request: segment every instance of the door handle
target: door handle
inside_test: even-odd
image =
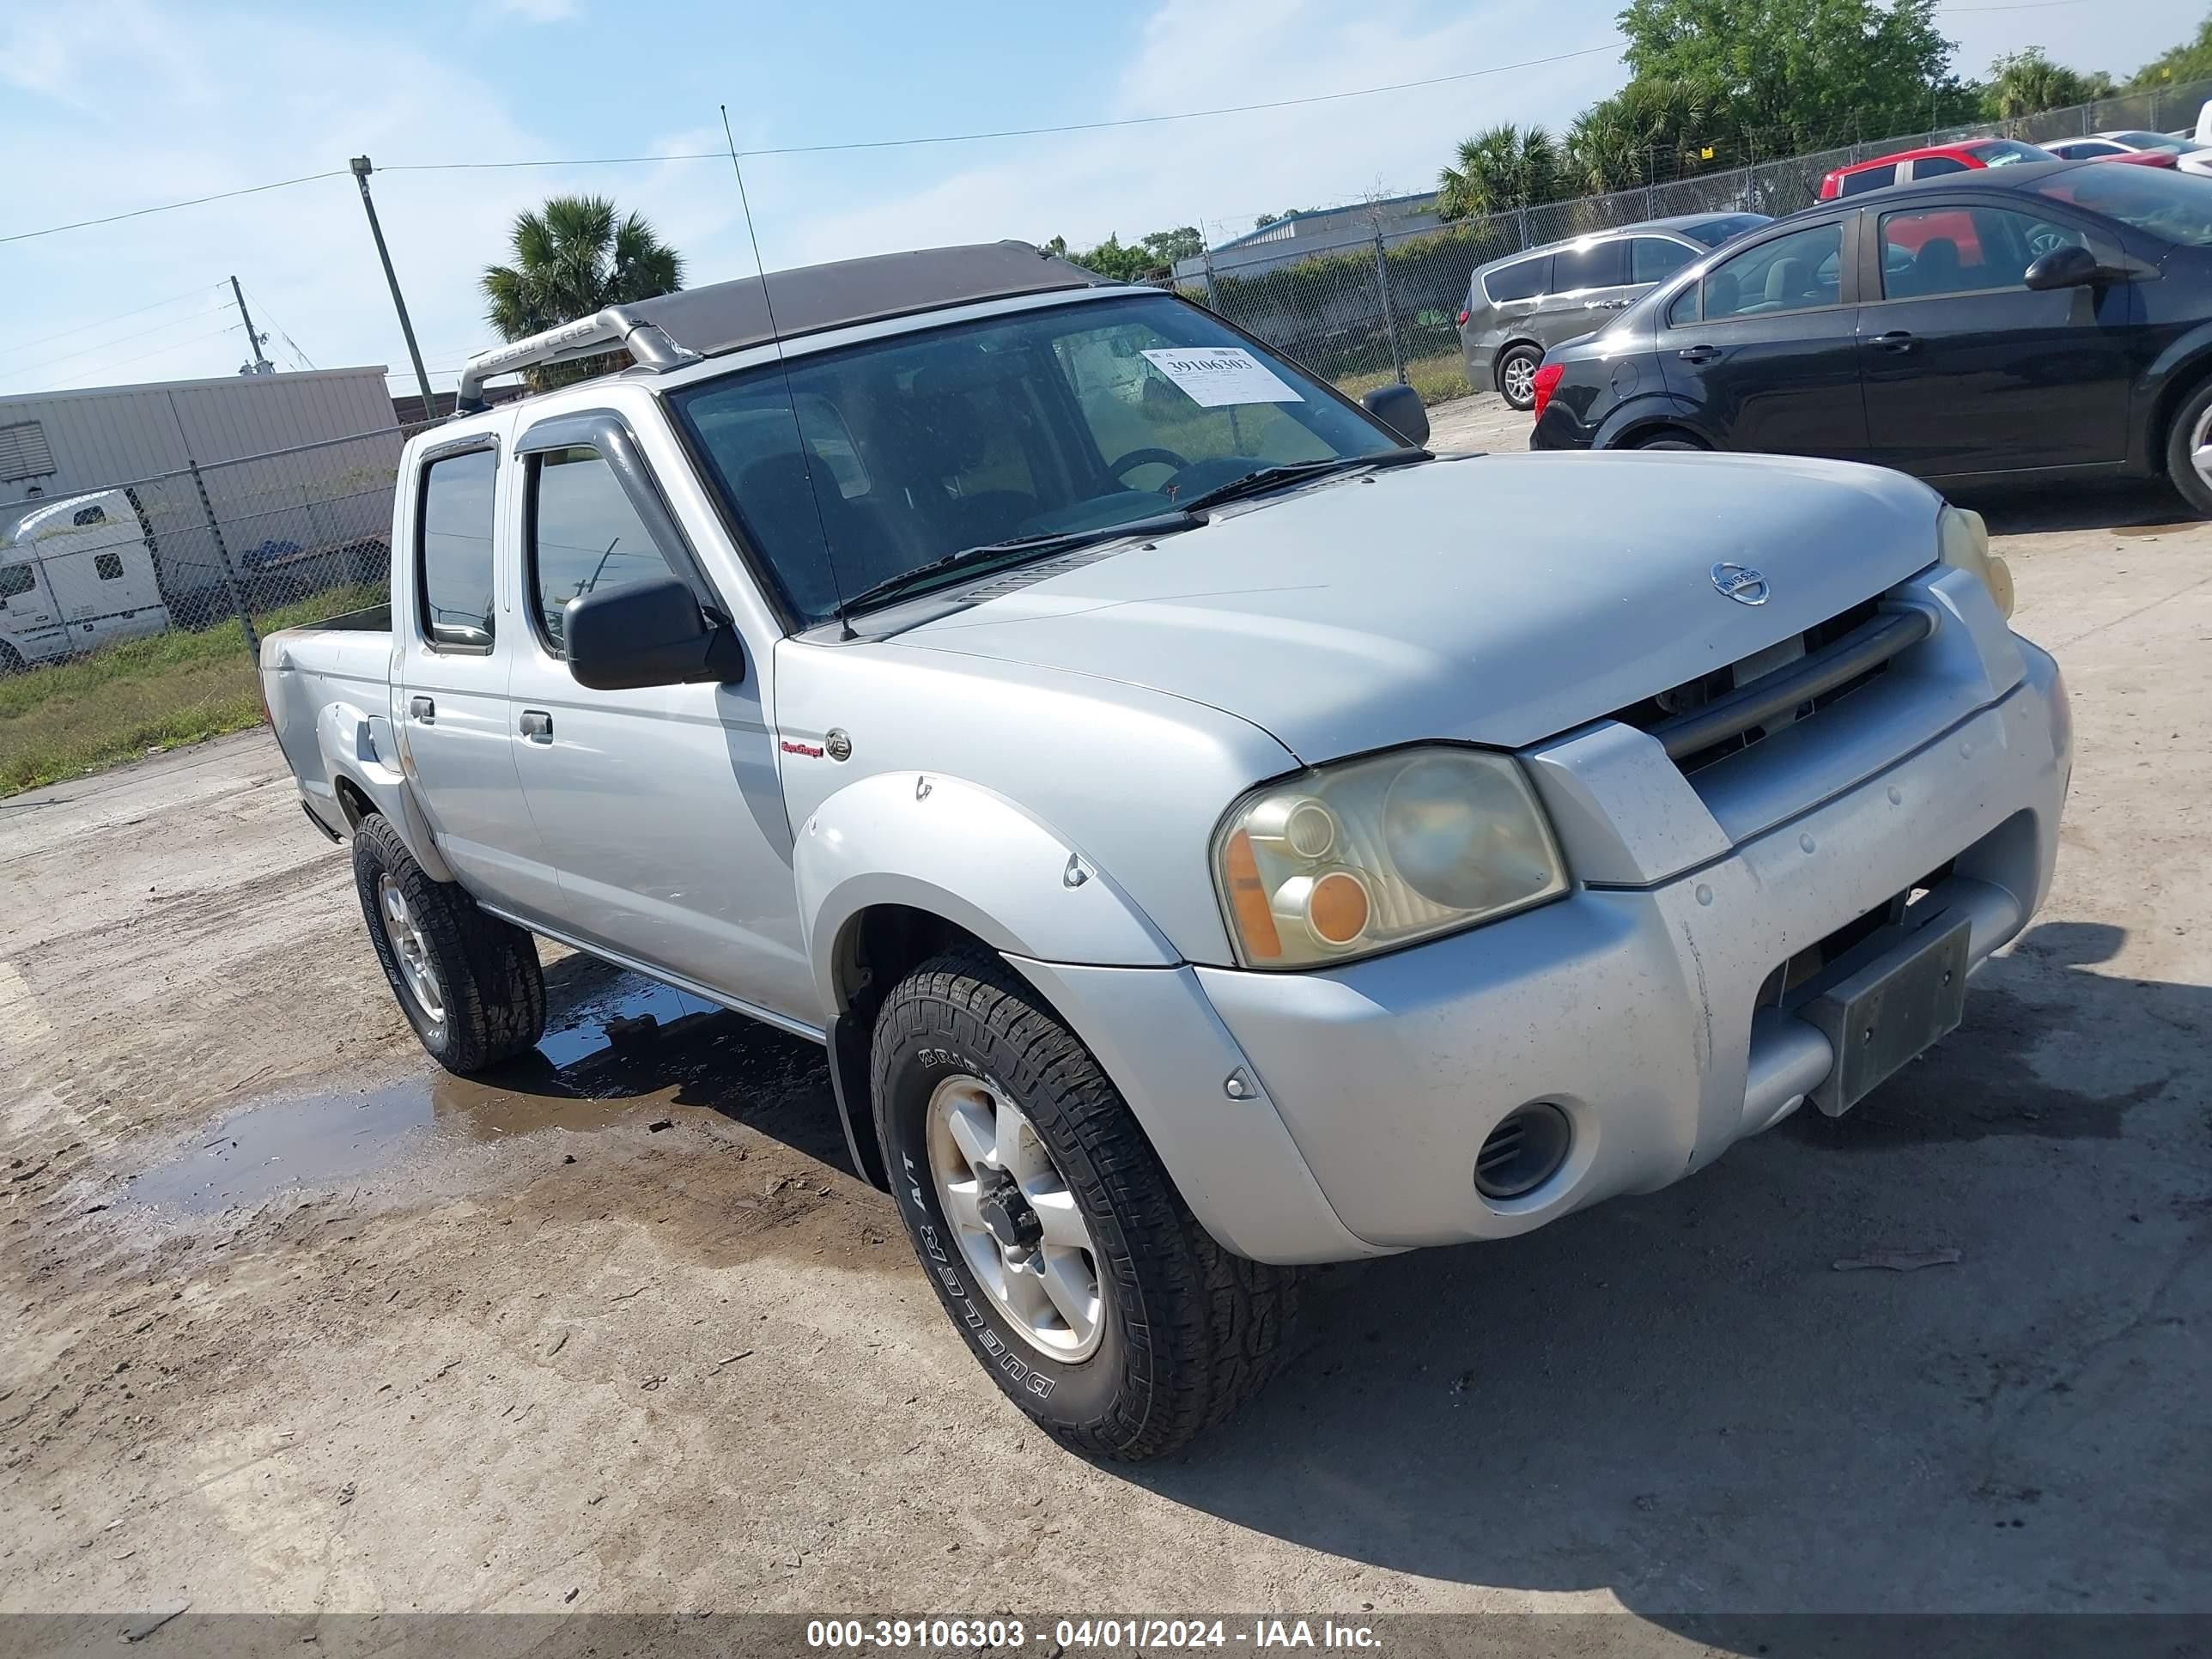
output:
[[[552,718],[548,711],[526,710],[520,714],[520,727],[521,734],[529,741],[550,744],[553,739]]]
[[[1894,353],[1910,352],[1917,343],[1914,335],[1906,331],[1892,331],[1876,337],[1869,343],[1877,348]]]
[[[1591,310],[1610,308],[1612,301],[1601,300],[1592,300],[1583,302],[1584,309]]]
[[[418,696],[412,698],[410,706],[410,717],[422,724],[433,724],[435,720],[435,707],[434,700],[428,696]]]
[[[1722,355],[1720,348],[1709,344],[1698,344],[1680,349],[1678,353],[1679,358],[1693,364],[1704,364],[1715,360]]]

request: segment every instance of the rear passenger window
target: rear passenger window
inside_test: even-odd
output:
[[[1695,250],[1671,240],[1653,237],[1640,237],[1632,240],[1629,282],[1638,284],[1656,283],[1691,262],[1697,255]]]
[[[621,482],[598,450],[580,446],[548,452],[534,459],[528,534],[531,587],[548,647],[565,658],[565,608],[571,599],[637,581],[676,574],[636,513]]]
[[[1896,169],[1895,163],[1844,175],[1840,181],[1839,194],[1846,196],[1887,187],[1896,183]]]
[[[434,460],[425,470],[422,489],[417,582],[422,623],[427,637],[435,647],[489,652],[495,640],[493,535],[496,453],[486,447]]]
[[[1554,257],[1551,292],[1565,293],[1600,287],[1619,286],[1626,281],[1626,242],[1613,239],[1561,250]]]
[[[120,555],[113,552],[103,552],[95,555],[94,564],[96,577],[102,581],[118,580],[124,576],[124,568]]]
[[[1532,298],[1547,291],[1553,260],[1549,254],[1510,264],[1490,272],[1482,279],[1485,289],[1493,304]]]
[[[1698,321],[1700,284],[1692,283],[1682,290],[1669,305],[1665,320],[1669,326],[1684,326]]]
[[[1965,163],[1950,157],[1933,156],[1918,158],[1912,164],[1912,176],[1915,181],[1947,174],[1968,171]]]

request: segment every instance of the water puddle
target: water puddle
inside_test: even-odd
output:
[[[549,968],[550,1029],[535,1052],[492,1073],[465,1079],[428,1066],[421,1074],[382,1085],[273,1096],[229,1115],[202,1131],[192,1143],[129,1180],[127,1200],[199,1215],[258,1203],[286,1188],[325,1188],[410,1180],[434,1162],[522,1136],[557,1130],[587,1133],[671,1118],[681,1108],[703,1108],[763,1129],[813,1155],[843,1162],[820,1048],[675,990],[580,957]]]

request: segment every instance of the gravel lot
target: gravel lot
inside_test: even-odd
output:
[[[2205,1057],[2212,1025],[2212,915],[2203,838],[2212,802],[2212,532],[2160,489],[1980,501],[2016,569],[2022,629],[2057,652],[2074,693],[2080,756],[2057,892],[2038,925],[1976,981],[1966,1030],[1846,1120],[1796,1119],[1686,1182],[1507,1243],[1406,1256],[1322,1275],[1305,1352],[1260,1404],[1187,1459],[1134,1472],[1085,1465],[1030,1431],[970,1362],[917,1273],[890,1206],[847,1170],[817,1053],[575,957],[549,968],[558,1032],[542,1062],[481,1086],[432,1073],[375,974],[342,854],[311,831],[265,733],[0,803],[0,1610],[1628,1610],[1668,1642],[1714,1611],[2212,1609],[2212,1459],[2202,1420],[2212,1389],[2212,1166]],[[1439,411],[1437,441],[1519,447],[1526,420],[1482,399]],[[1959,1254],[1917,1273],[1836,1272],[1834,1263],[1881,1249]],[[609,1041],[605,1021],[642,1011],[660,1027]]]

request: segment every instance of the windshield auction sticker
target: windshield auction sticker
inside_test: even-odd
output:
[[[1242,347],[1146,349],[1141,355],[1202,407],[1212,408],[1235,404],[1304,401],[1300,394]]]

